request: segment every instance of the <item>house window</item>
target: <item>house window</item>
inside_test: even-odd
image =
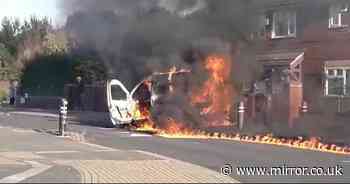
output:
[[[272,38],[276,38],[295,37],[296,35],[296,15],[295,11],[277,11],[273,13],[272,35]]]
[[[346,68],[334,68],[326,69],[326,70],[327,78],[326,76],[325,94],[328,96],[350,96],[350,67]]]
[[[345,27],[348,25],[344,24],[343,19],[342,19],[344,14],[349,12],[349,9],[348,4],[344,3],[343,4],[339,3],[337,4],[335,4],[331,5],[330,9],[329,18],[329,28],[332,28]]]

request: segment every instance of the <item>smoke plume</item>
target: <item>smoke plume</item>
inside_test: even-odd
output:
[[[252,24],[247,13],[247,3],[243,0],[228,1],[186,0],[107,0],[101,1],[91,0],[62,1],[61,8],[68,18],[66,28],[81,52],[97,53],[100,59],[110,70],[111,75],[125,81],[130,88],[141,79],[155,71],[163,71],[174,65],[186,68],[194,66],[195,62],[184,59],[184,54],[194,51],[203,55],[214,52],[222,52],[232,56],[232,45],[237,45],[236,40],[247,40],[246,32]]]
[[[327,20],[328,12],[327,6],[328,0],[230,0],[102,0],[71,0],[62,2],[60,6],[62,10],[67,16],[66,28],[76,49],[76,52],[97,57],[109,70],[111,77],[118,78],[126,85],[129,90],[139,81],[153,72],[166,71],[172,66],[191,69],[194,75],[193,86],[200,85],[206,80],[205,70],[201,63],[207,55],[212,53],[226,55],[232,57],[232,74],[233,82],[236,88],[241,88],[260,77],[261,68],[255,59],[256,50],[261,50],[266,46],[257,41],[262,36],[261,34],[265,29],[266,12],[283,7],[292,7],[298,11],[298,27],[304,27],[309,24],[317,22],[317,17],[321,21]],[[275,48],[284,48],[283,42],[276,42]],[[298,38],[303,36],[301,31],[297,30]],[[182,100],[175,100],[175,104]],[[299,6],[300,2],[304,6]]]

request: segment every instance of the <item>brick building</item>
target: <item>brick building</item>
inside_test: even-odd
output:
[[[350,111],[350,24],[349,1],[339,0],[321,0],[317,1],[285,0],[281,1],[276,0],[265,2],[263,8],[258,9],[262,25],[260,31],[254,35],[256,39],[262,40],[263,47],[257,56],[257,61],[262,64],[264,71],[264,76],[261,81],[255,84],[254,97],[250,101],[248,105],[254,109],[251,115],[254,116],[258,108],[259,101],[256,97],[260,94],[265,97],[264,101],[265,105],[263,108],[267,111],[267,118],[271,118],[275,121],[284,121],[287,119],[291,126],[295,118],[300,116],[299,110],[302,102],[307,100],[311,112],[318,113],[333,113]]]

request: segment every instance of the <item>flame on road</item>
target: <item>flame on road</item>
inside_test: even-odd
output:
[[[136,131],[152,132],[162,137],[178,139],[213,139],[244,142],[284,146],[294,148],[341,154],[350,154],[350,147],[343,147],[332,144],[323,144],[319,138],[303,139],[301,136],[295,139],[281,138],[275,138],[272,134],[264,135],[247,136],[234,133],[220,133],[218,132],[212,133],[200,130],[189,129],[185,124],[169,117],[161,129],[157,127],[157,123],[149,119],[140,126]],[[233,100],[236,94],[231,81],[230,83],[231,65],[231,61],[226,57],[219,55],[211,55],[205,60],[204,65],[209,74],[208,80],[198,89],[194,90],[191,97],[191,101],[194,106],[199,103],[204,103],[208,105],[200,110],[205,120],[202,124],[206,127],[228,125],[225,124],[225,120],[231,110]],[[159,73],[169,75],[169,80],[171,80],[173,76],[177,71],[176,67],[172,67],[168,73]],[[140,113],[149,115],[149,111],[143,108],[144,113]]]
[[[204,139],[208,140],[212,139],[217,140],[223,140],[243,142],[252,143],[273,145],[282,146],[300,149],[332,153],[339,154],[350,154],[350,147],[345,146],[345,147],[334,145],[336,144],[328,144],[322,143],[320,139],[315,137],[308,139],[303,139],[301,136],[295,139],[283,138],[276,138],[271,134],[265,135],[261,135],[249,136],[232,133],[206,132],[207,131],[185,129],[187,128],[180,126],[181,124],[172,119],[169,119],[168,126],[164,129],[160,129],[156,128],[152,125],[147,123],[142,127],[137,130],[144,131],[148,131],[153,132],[158,135],[162,137],[174,139]]]

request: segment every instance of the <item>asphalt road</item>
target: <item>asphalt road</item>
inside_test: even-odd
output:
[[[111,129],[93,126],[81,125],[78,123],[71,123],[70,129],[81,133],[85,135],[86,140],[93,143],[118,149],[135,150],[142,150],[159,154],[176,159],[203,166],[221,173],[221,168],[227,164],[231,164],[233,170],[231,176],[241,182],[274,182],[278,183],[285,182],[298,182],[302,183],[309,182],[322,182],[326,183],[345,182],[350,182],[350,156],[295,149],[270,145],[254,144],[220,140],[177,139],[171,139],[155,136],[146,135],[127,131],[122,129]],[[246,176],[238,175],[236,171],[236,167],[283,167],[281,166],[296,167],[307,167],[310,169],[313,167],[322,167],[326,169],[327,167],[338,166],[342,168],[342,176]],[[46,116],[10,115],[4,114],[0,114],[0,126],[7,126],[38,130],[51,130],[57,128],[57,118]]]

